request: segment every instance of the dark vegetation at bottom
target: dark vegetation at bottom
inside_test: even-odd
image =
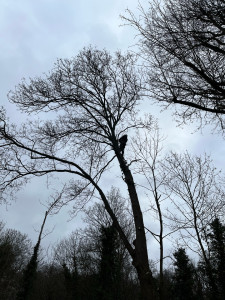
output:
[[[89,227],[90,240],[81,239],[77,233],[73,233],[70,237],[57,245],[54,249],[54,254],[50,263],[43,262],[40,256],[35,263],[30,241],[26,236],[15,230],[0,230],[0,299],[5,300],[70,300],[74,299],[81,300],[113,300],[140,299],[140,291],[136,273],[113,225],[108,226],[101,226],[99,232],[95,230],[96,237],[95,241]],[[184,248],[178,248],[173,254],[173,267],[164,270],[164,283],[161,297],[168,300],[209,299],[225,299],[225,226],[216,218],[211,224],[208,232],[210,257],[210,274],[207,266],[201,258],[197,265],[193,265]],[[154,273],[155,283],[159,288],[159,275],[156,269]]]

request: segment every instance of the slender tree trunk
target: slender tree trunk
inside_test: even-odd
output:
[[[160,238],[159,236],[160,244],[160,275],[159,292],[159,296],[160,300],[163,300],[164,298],[164,282],[163,265],[163,234],[162,236],[163,232],[163,227],[162,220],[160,217]],[[161,215],[161,210],[160,213]]]
[[[211,295],[212,293],[211,299],[218,299],[218,291],[216,283],[214,277],[212,273],[212,267],[210,262],[207,256],[206,252],[202,243],[201,237],[199,231],[197,223],[197,216],[194,204],[194,200],[192,198],[192,207],[194,215],[194,226],[198,241],[202,252],[203,258],[205,262],[206,268],[206,272],[209,279],[209,283],[211,287]]]
[[[17,300],[25,300],[30,299],[30,293],[32,292],[33,286],[35,279],[36,274],[38,265],[38,254],[40,246],[42,234],[46,220],[48,213],[46,210],[45,215],[44,220],[43,220],[36,245],[34,247],[32,256],[24,271],[23,278],[22,286],[17,296]]]
[[[159,239],[160,251],[160,276],[159,281],[160,279],[159,286],[159,299],[162,300],[164,299],[164,283],[163,264],[163,260],[164,256],[163,249],[163,221],[160,203],[160,195],[158,195],[156,179],[155,172],[155,166],[152,166],[152,173],[154,184],[154,191],[153,191],[157,208],[158,215],[159,219],[160,227]]]

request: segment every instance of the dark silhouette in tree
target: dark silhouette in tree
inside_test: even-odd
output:
[[[124,152],[127,141],[128,140],[127,135],[123,135],[119,140],[119,147],[122,154],[124,157]]]

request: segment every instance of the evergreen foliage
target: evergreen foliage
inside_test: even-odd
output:
[[[109,299],[107,300],[120,299],[120,287],[119,285],[121,281],[122,266],[121,266],[117,252],[118,244],[118,235],[114,226],[112,225],[108,227],[102,226],[101,231],[101,236],[100,240],[101,248],[101,256],[99,272],[100,288],[101,286],[100,295],[100,299],[104,300]]]
[[[215,280],[217,284],[218,294],[218,298],[220,299],[224,299],[225,295],[225,227],[220,221],[217,217],[211,224],[210,226],[210,230],[208,234],[208,237],[210,241],[210,247],[209,245],[210,253],[210,258],[213,269]]]
[[[189,299],[194,299],[194,294],[193,290],[194,284],[194,269],[188,257],[184,248],[179,248],[178,250],[174,252],[174,256],[175,260],[174,263],[175,269],[173,279],[174,277],[174,299],[186,300]]]
[[[63,252],[64,263],[60,264],[53,257],[51,262],[46,262],[41,266],[38,265],[38,247],[34,246],[34,251],[28,263],[25,258],[27,257],[26,247],[20,247],[20,255],[24,260],[20,262],[24,267],[15,273],[16,260],[19,260],[13,249],[15,243],[9,234],[23,236],[19,232],[12,230],[7,231],[7,242],[0,236],[0,272],[1,277],[0,286],[0,299],[9,300],[23,299],[36,300],[70,300],[74,299],[81,300],[123,300],[129,299],[140,300],[140,287],[137,280],[133,272],[130,268],[130,262],[122,256],[119,250],[121,242],[113,225],[99,226],[98,237],[90,243],[75,234],[76,242],[73,244],[64,241],[63,247],[73,247],[77,244],[79,247],[74,248],[73,257],[69,257],[67,252]],[[206,266],[200,257],[197,269],[191,261],[184,248],[178,248],[174,253],[174,269],[164,269],[164,300],[190,300],[194,299],[199,300],[203,299],[207,300],[216,299],[220,300],[224,299],[225,294],[224,287],[224,274],[225,266],[224,262],[225,246],[225,227],[218,217],[211,222],[207,235],[209,247],[209,259],[213,272],[213,278],[216,283],[216,290],[210,285]],[[159,274],[157,269],[154,274],[158,288],[159,288]],[[67,240],[71,243],[72,236]],[[91,232],[89,227],[87,232]],[[87,257],[86,253],[90,253]],[[60,248],[55,248],[59,251]]]

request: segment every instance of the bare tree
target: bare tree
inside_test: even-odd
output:
[[[224,187],[220,179],[220,174],[213,165],[209,156],[199,157],[198,156],[192,157],[187,153],[183,155],[179,155],[175,153],[171,153],[164,162],[162,166],[165,174],[164,179],[168,195],[173,205],[170,207],[168,217],[172,223],[172,228],[180,229],[180,237],[186,247],[199,254],[205,262],[212,289],[216,292],[216,286],[212,274],[212,267],[210,264],[208,247],[207,242],[207,228],[215,218],[215,216],[223,216],[225,207],[224,194]]]
[[[118,52],[113,58],[108,52],[89,48],[83,50],[73,59],[58,60],[54,68],[45,79],[39,78],[31,79],[29,83],[24,81],[16,87],[15,91],[9,94],[9,99],[25,112],[32,114],[41,112],[51,113],[52,121],[38,121],[32,120],[18,129],[14,126],[8,125],[3,113],[1,119],[1,137],[0,154],[2,158],[0,165],[0,189],[2,198],[6,199],[12,190],[16,191],[33,176],[41,176],[55,173],[68,174],[72,176],[67,185],[65,198],[84,207],[86,201],[94,195],[100,197],[118,232],[127,250],[131,256],[139,278],[143,299],[154,299],[154,287],[152,274],[149,267],[147,246],[142,213],[132,173],[125,159],[126,155],[126,148],[123,156],[120,150],[118,139],[127,131],[140,126],[150,126],[150,123],[143,123],[135,121],[136,107],[140,99],[141,79],[134,68],[135,57],[129,54],[123,55]],[[119,166],[123,176],[128,192],[134,219],[136,240],[135,248],[130,243],[111,207],[104,190],[103,177],[113,176],[106,172],[113,162]]]
[[[129,211],[129,206],[127,202],[127,199],[122,196],[120,191],[118,188],[112,187],[110,191],[106,194],[111,207],[115,215],[119,221],[130,242],[132,243],[134,236],[135,229],[134,228],[133,220]],[[113,225],[112,220],[108,214],[102,202],[97,202],[92,206],[85,210],[85,214],[84,221],[87,225],[99,234],[102,226],[108,227]]]
[[[84,229],[83,234],[85,241],[86,245],[89,244],[89,250],[92,250],[93,253],[100,253],[102,249],[101,248],[101,243],[99,242],[101,239],[102,228],[107,228],[114,227],[113,223],[101,202],[95,203],[93,207],[88,208],[85,212],[85,216],[84,220],[87,224],[87,227]],[[129,212],[129,208],[126,200],[121,195],[120,191],[114,187],[113,187],[107,195],[109,201],[111,206],[123,229],[127,237],[131,244],[133,243],[135,236],[135,231],[133,221]],[[130,279],[136,278],[136,274],[131,262],[129,255],[126,249],[122,243],[118,241],[116,250],[121,266],[123,270],[123,275],[126,276],[127,282]]]
[[[150,199],[150,205],[150,209],[147,210],[149,215],[152,215],[153,219],[157,219],[159,222],[159,232],[154,232],[148,228],[145,229],[156,239],[159,244],[160,251],[159,260],[160,270],[159,277],[159,295],[160,299],[164,299],[164,284],[163,273],[164,251],[164,240],[169,234],[164,232],[164,225],[162,205],[163,201],[168,197],[164,197],[164,187],[163,189],[164,181],[164,177],[160,173],[160,166],[162,157],[162,144],[164,137],[160,133],[157,123],[155,123],[155,128],[150,131],[144,131],[138,132],[132,143],[134,156],[135,165],[134,170],[140,175],[144,177],[144,181],[140,180],[142,182],[141,186],[145,191]],[[154,201],[151,201],[152,197]]]
[[[176,107],[176,114],[180,117],[183,122],[197,119],[200,123],[200,127],[203,123],[211,122],[220,129],[224,130],[225,98],[225,80],[224,76],[225,64],[225,5],[224,1],[204,0],[190,0],[192,1],[179,0],[159,1],[157,0],[150,3],[148,10],[139,5],[140,16],[135,16],[130,10],[124,19],[138,31],[140,39],[140,48],[141,54],[145,60],[146,70],[150,93],[153,98],[159,101],[167,107],[171,104],[182,104]]]
[[[68,269],[71,274],[77,274],[79,288],[82,289],[82,281],[89,285],[87,280],[95,280],[95,292],[99,293],[103,286],[104,279],[114,278],[110,285],[111,293],[113,290],[114,298],[122,299],[128,297],[132,292],[130,291],[131,287],[137,289],[137,275],[131,261],[129,254],[121,241],[109,216],[102,202],[96,202],[94,205],[85,210],[85,216],[84,220],[87,225],[84,229],[79,229],[71,234],[69,237],[62,240],[54,247],[54,259],[62,267]],[[110,192],[107,194],[108,200],[124,231],[129,240],[133,240],[134,228],[130,215],[127,214],[127,209],[125,200],[121,195],[118,189],[112,188]],[[107,233],[113,233],[111,243],[113,244],[108,249],[111,255],[104,257],[105,253],[104,244]],[[102,266],[105,262],[109,269],[102,273]],[[110,238],[108,238],[110,245]],[[134,293],[132,296],[135,297]]]

